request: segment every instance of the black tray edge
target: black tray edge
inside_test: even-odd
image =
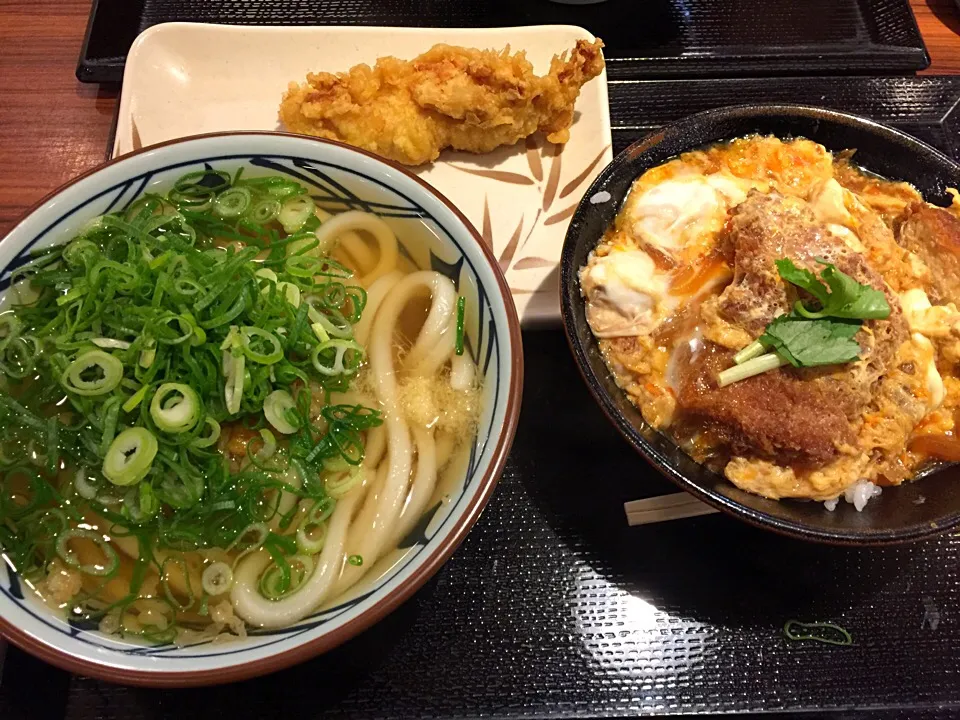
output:
[[[649,79],[694,78],[793,74],[799,72],[810,74],[870,74],[901,73],[923,70],[929,67],[931,59],[912,9],[908,5],[905,9],[903,20],[909,23],[907,30],[912,44],[884,43],[882,37],[861,52],[818,51],[816,46],[794,52],[787,57],[772,52],[731,54],[718,59],[695,57],[654,58],[646,57],[609,59],[607,64],[608,76],[612,79]],[[95,58],[89,56],[90,42],[110,16],[112,20],[118,12],[142,18],[145,0],[93,0],[76,70],[77,80],[86,83],[118,82],[122,80],[127,54]],[[128,23],[123,33],[121,44],[129,48],[142,30],[141,23]]]

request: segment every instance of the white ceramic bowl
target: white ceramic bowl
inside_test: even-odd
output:
[[[374,210],[392,224],[403,245],[404,227],[425,222],[434,233],[427,246],[405,247],[418,264],[448,274],[466,298],[466,343],[484,376],[484,405],[478,433],[463,481],[427,523],[423,537],[385,574],[355,598],[322,611],[284,630],[253,631],[247,639],[221,644],[149,647],[125,642],[90,629],[70,625],[22,589],[16,574],[0,562],[0,632],[21,648],[70,671],[123,683],[162,686],[185,686],[235,681],[278,670],[330,649],[374,623],[404,601],[441,566],[472,526],[491,494],[504,465],[514,435],[522,393],[522,353],[518,320],[510,292],[493,256],[469,222],[442,195],[401,168],[362,151],[333,142],[276,133],[227,133],[192,137],[148,148],[107,164],[72,181],[39,203],[0,243],[0,292],[7,291],[11,271],[28,260],[31,250],[69,240],[89,218],[123,208],[145,190],[167,190],[180,175],[209,166],[229,171],[244,167],[250,172],[286,174],[309,186],[314,197],[323,198],[325,207]]]

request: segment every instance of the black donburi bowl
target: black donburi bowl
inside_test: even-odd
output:
[[[915,540],[938,533],[960,524],[960,466],[947,466],[922,479],[893,488],[886,488],[859,513],[843,500],[832,513],[820,502],[773,501],[741,491],[724,479],[694,462],[670,440],[648,426],[611,377],[587,323],[577,273],[619,209],[634,180],[647,170],[683,152],[753,133],[772,134],[781,138],[806,137],[832,150],[856,149],[855,160],[867,169],[888,178],[908,181],[920,190],[927,201],[943,205],[949,204],[948,187],[960,187],[960,166],[937,150],[903,133],[867,119],[820,108],[785,105],[725,107],[698,114],[664,128],[627,148],[602,172],[584,196],[570,224],[563,249],[561,267],[561,301],[563,321],[572,352],[588,386],[606,415],[635,449],[666,476],[703,501],[751,523],[803,539],[840,544],[873,545]],[[605,202],[591,202],[591,198],[605,190],[612,198]]]

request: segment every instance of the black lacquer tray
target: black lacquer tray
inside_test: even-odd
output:
[[[918,544],[881,549],[834,548],[787,539],[718,515],[635,528],[626,526],[622,502],[675,490],[629,448],[594,405],[571,359],[561,330],[525,332],[526,387],[520,425],[508,468],[488,508],[457,553],[424,588],[390,617],[334,652],[277,675],[227,687],[179,691],[127,689],[62,673],[10,648],[0,683],[0,719],[153,720],[196,717],[403,720],[410,718],[576,718],[697,713],[764,713],[769,717],[929,720],[960,717],[960,536],[946,536]],[[717,105],[777,100],[837,107],[891,123],[957,155],[960,78],[777,79],[611,83],[610,94],[616,150],[664,122]],[[852,648],[788,643],[781,631],[789,618],[834,620],[854,634]]]
[[[924,69],[930,62],[907,0],[610,0],[581,4],[549,0],[95,0],[77,70],[81,82],[120,81],[127,52],[138,33],[155,24],[173,21],[268,25],[388,25],[430,27],[493,27],[540,24],[570,24],[582,26],[605,40],[610,78],[810,73],[878,73]]]

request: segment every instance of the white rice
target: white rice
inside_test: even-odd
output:
[[[861,479],[846,489],[842,496],[847,503],[853,504],[858,512],[861,512],[871,498],[881,494],[882,488],[865,479]],[[824,502],[825,507],[829,511],[834,511],[838,505],[840,496]]]
[[[612,197],[610,193],[606,191],[600,191],[591,196],[590,201],[591,204],[600,204],[608,202]]]

